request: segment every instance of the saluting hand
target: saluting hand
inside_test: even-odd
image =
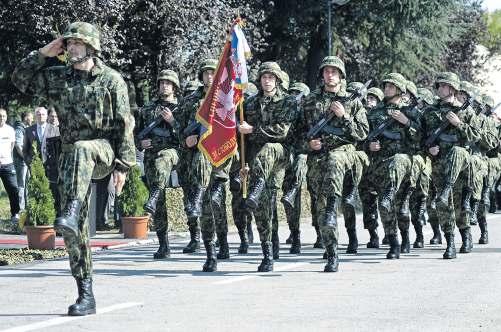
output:
[[[42,55],[46,57],[54,57],[64,52],[64,42],[62,37],[59,37],[43,47],[39,50]]]

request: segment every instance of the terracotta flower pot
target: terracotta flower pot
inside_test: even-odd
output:
[[[140,217],[121,217],[124,236],[124,238],[146,239],[148,236],[148,223],[149,217],[145,216]]]
[[[53,226],[25,226],[25,230],[27,235],[29,249],[55,249],[55,240],[56,236],[55,231]]]

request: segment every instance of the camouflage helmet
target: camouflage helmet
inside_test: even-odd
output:
[[[201,86],[204,86],[197,80],[193,80],[188,82],[185,87],[185,93],[188,92],[192,92],[196,90]]]
[[[203,81],[203,72],[207,70],[216,70],[218,63],[219,62],[215,59],[205,59],[201,64],[199,68],[198,77],[199,81]]]
[[[471,97],[475,92],[476,89],[473,84],[467,81],[461,81],[459,87],[458,91],[466,93],[467,95]]]
[[[412,81],[408,80],[407,83],[406,88],[408,93],[412,95],[415,99],[416,98],[418,97],[417,86]]]
[[[372,95],[378,99],[380,101],[382,101],[384,98],[384,94],[382,90],[376,87],[372,87],[367,90],[367,95]]]
[[[435,99],[433,94],[429,89],[425,88],[418,88],[417,91],[419,98],[421,98],[425,103],[429,105],[433,105],[435,103]]]
[[[93,25],[89,23],[83,22],[74,22],[69,25],[63,35],[63,40],[65,41],[68,39],[78,39],[91,47],[96,51],[99,52],[101,51],[100,40],[100,33],[98,29]]]
[[[281,88],[285,91],[287,91],[289,90],[290,82],[290,78],[288,74],[284,71],[282,69],[281,73],[282,72],[281,82],[280,84]]]
[[[486,94],[483,94],[482,96],[483,104],[490,107],[491,109],[494,108],[495,104],[494,99],[490,96]]]
[[[435,88],[439,89],[438,88],[439,83],[442,83],[447,84],[454,88],[455,90],[459,90],[460,88],[460,80],[457,74],[450,72],[442,72],[437,75],[437,78],[435,82]]]
[[[259,68],[257,78],[257,82],[259,83],[261,79],[261,76],[265,73],[270,73],[276,76],[279,81],[281,82],[283,77],[283,72],[277,62],[269,61],[267,62],[263,62]]]
[[[347,88],[346,86],[346,91],[350,93],[357,91],[359,89],[363,88],[364,84],[360,82],[355,82],[357,81],[348,83]]]
[[[289,91],[297,91],[304,94],[304,96],[307,96],[310,92],[310,91],[309,87],[305,84],[301,82],[295,82],[290,86]]]
[[[161,80],[166,80],[172,82],[176,87],[178,90],[180,87],[180,85],[179,78],[176,72],[172,70],[166,69],[160,72],[157,77],[157,82],[159,82]]]
[[[408,82],[404,77],[404,76],[399,73],[387,73],[383,78],[382,82],[385,83],[390,83],[394,85],[400,90],[402,94],[406,93],[407,89],[407,82]]]
[[[319,75],[322,75],[322,71],[324,67],[330,66],[339,69],[342,75],[342,78],[346,78],[346,74],[345,65],[344,63],[339,57],[335,56],[326,56],[322,61],[319,68]]]

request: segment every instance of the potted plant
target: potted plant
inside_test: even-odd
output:
[[[29,249],[55,249],[55,233],[53,225],[55,217],[54,201],[45,172],[42,162],[38,154],[36,143],[34,146],[34,157],[30,166],[30,177],[27,186],[27,201],[26,210],[21,217],[21,220],[24,221],[24,226],[27,236]]]
[[[135,166],[128,172],[126,181],[123,190],[118,199],[118,205],[121,215],[122,227],[124,235],[124,238],[135,238],[142,239],[147,238],[148,232],[148,226],[149,216],[145,215],[143,207],[148,197],[148,191],[141,178],[141,173],[139,167]]]

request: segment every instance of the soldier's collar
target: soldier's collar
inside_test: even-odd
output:
[[[94,62],[94,66],[91,70],[91,76],[96,76],[102,73],[104,69],[104,63],[98,58],[95,57],[93,58]]]
[[[342,98],[347,96],[347,91],[341,88],[340,89],[337,93],[326,91],[324,87],[323,89],[322,87],[321,92],[323,96],[334,97],[340,97]]]
[[[283,93],[281,89],[277,88],[276,91],[276,93],[271,97],[269,97],[271,101],[276,102],[282,99],[283,95]],[[259,94],[260,95],[260,99],[263,99],[267,98],[261,90]]]

